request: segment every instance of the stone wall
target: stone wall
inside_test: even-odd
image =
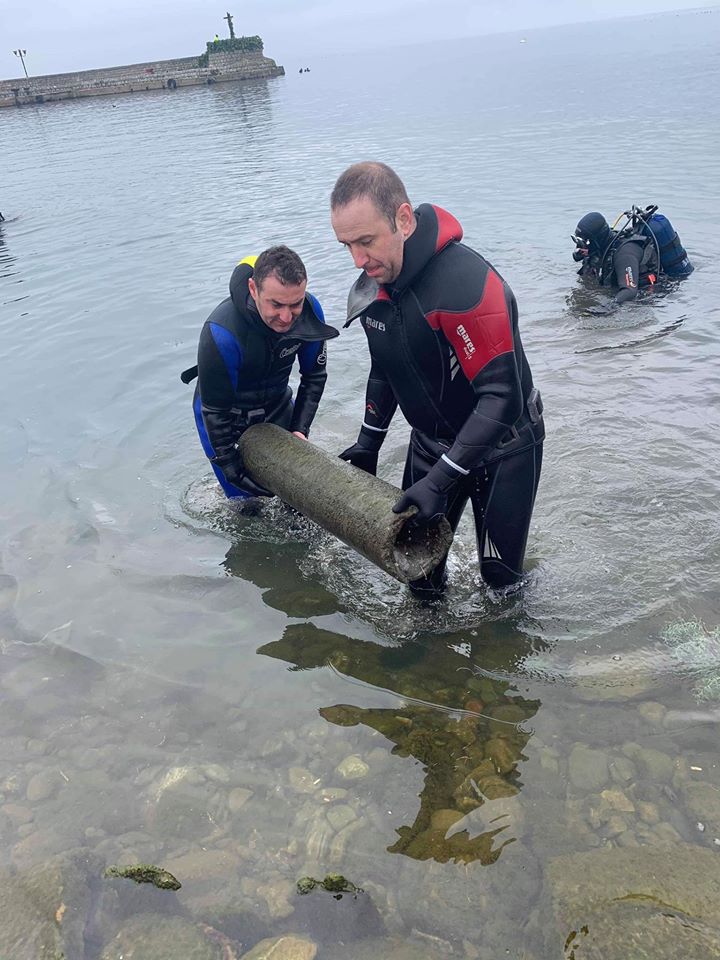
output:
[[[167,89],[171,90],[185,86],[263,77],[274,77],[284,75],[284,68],[259,52],[210,53],[202,57],[191,57],[69,73],[0,81],[0,107],[39,103],[84,97],[141,92],[148,90]]]

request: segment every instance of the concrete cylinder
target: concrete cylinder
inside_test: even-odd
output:
[[[238,446],[249,473],[256,482],[268,488],[285,502],[356,550],[399,581],[406,583],[428,575],[447,554],[453,537],[450,525],[444,517],[429,525],[410,522],[416,511],[415,506],[401,514],[393,514],[392,507],[402,493],[398,488],[325,453],[308,441],[302,440],[274,424],[265,423],[252,426],[243,433]]]

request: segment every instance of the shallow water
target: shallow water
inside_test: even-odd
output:
[[[291,62],[281,79],[4,111],[0,244],[0,322],[5,350],[0,455],[2,487],[0,862],[23,869],[78,846],[110,863],[138,858],[176,867],[184,908],[250,947],[261,938],[299,929],[320,945],[320,960],[338,955],[327,913],[337,901],[296,898],[295,880],[339,871],[365,889],[365,898],[340,900],[346,954],[399,956],[404,938],[429,955],[559,957],[570,931],[551,915],[553,865],[562,857],[615,848],[683,845],[714,850],[720,837],[720,805],[698,800],[720,788],[715,760],[718,729],[718,428],[720,283],[713,265],[718,203],[718,12],[638,19],[510,35],[317,61],[302,77]],[[446,205],[516,291],[526,352],[544,399],[548,438],[522,593],[506,599],[489,594],[478,580],[472,526],[464,521],[451,554],[448,600],[438,608],[420,608],[405,589],[328,535],[272,503],[256,517],[240,516],[219,496],[198,444],[180,371],[192,363],[202,321],[224,294],[234,261],[282,240],[300,252],[330,322],[339,326],[354,270],[330,232],[327,205],[333,179],[350,161],[381,157],[399,169],[414,200]],[[678,230],[697,269],[688,282],[620,310],[578,284],[569,236],[582,213],[599,208],[611,219],[630,203],[658,202]],[[361,414],[367,359],[362,330],[353,326],[331,345],[328,386],[312,439],[331,453],[351,442]],[[399,482],[408,432],[398,417],[382,455],[381,476]]]

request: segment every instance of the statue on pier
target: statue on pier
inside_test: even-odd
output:
[[[229,28],[230,39],[234,39],[235,35],[233,25],[233,17],[228,11],[223,19],[227,20]]]

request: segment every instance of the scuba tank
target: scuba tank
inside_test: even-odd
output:
[[[652,204],[643,209],[634,205],[618,217],[614,227],[623,216],[627,219],[618,233],[616,239],[623,236],[629,237],[634,233],[636,240],[644,239],[648,244],[647,254],[654,251],[657,271],[670,278],[682,278],[690,275],[694,269],[678,236],[667,217],[657,213],[657,205]],[[649,262],[647,255],[645,259]]]
[[[680,240],[670,221],[662,214],[652,213],[652,215],[640,225],[641,232],[648,236],[653,238],[659,255],[661,271],[671,278],[677,278],[689,276],[694,269]]]

